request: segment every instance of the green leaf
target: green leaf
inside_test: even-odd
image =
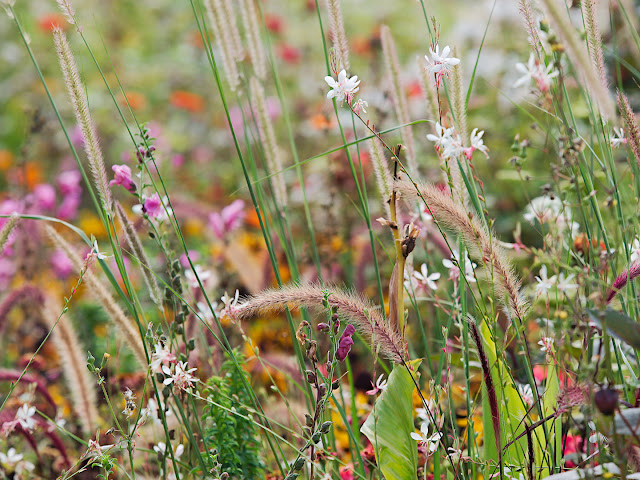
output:
[[[386,390],[380,395],[375,404],[375,407],[360,430],[371,442],[376,452],[377,461],[386,480],[415,480],[417,468],[417,442],[411,438],[410,434],[415,431],[413,415],[413,396],[414,384],[410,374],[404,366],[395,364],[389,377]],[[408,363],[416,372],[421,362],[421,358]]]
[[[624,314],[608,307],[605,311],[601,311],[590,309],[588,312],[590,317],[598,326],[602,328],[604,323],[608,333],[612,333],[618,338],[636,349],[640,349],[640,324]]]

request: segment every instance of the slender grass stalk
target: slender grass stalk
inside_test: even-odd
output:
[[[147,368],[147,356],[138,330],[133,323],[124,313],[113,297],[110,294],[107,287],[92,272],[86,272],[84,280],[90,292],[99,302],[107,313],[109,317],[122,334],[121,338],[131,350],[139,364],[145,369]],[[47,234],[56,247],[62,249],[74,266],[77,271],[82,271],[83,261],[80,257],[77,252],[67,241],[50,226],[45,226],[45,230]]]
[[[86,366],[86,355],[81,349],[81,343],[68,316],[64,314],[58,321],[58,312],[63,310],[49,298],[42,306],[41,313],[47,327],[53,331],[52,338],[57,348],[64,375],[71,394],[71,403],[85,435],[93,433],[99,422],[99,416],[97,408],[97,397],[95,391],[94,382]]]

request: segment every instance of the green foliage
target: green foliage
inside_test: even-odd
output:
[[[415,387],[410,374],[404,366],[395,364],[389,377],[387,387],[376,402],[375,408],[361,428],[362,433],[369,439],[376,449],[377,460],[381,470],[387,480],[412,480],[416,478],[417,462],[417,442],[409,436],[414,431],[412,395]],[[416,372],[421,360],[417,360],[411,362]]]
[[[236,479],[247,479],[262,478],[264,465],[260,453],[260,445],[257,428],[250,416],[250,411],[247,406],[250,402],[249,396],[245,389],[243,378],[248,382],[248,376],[244,369],[244,356],[236,350],[235,354],[240,370],[230,359],[224,362],[220,371],[220,376],[215,376],[208,380],[205,394],[209,401],[203,413],[203,423],[205,427],[205,441],[209,448],[216,451],[209,454],[208,460],[211,469],[217,464],[221,465],[220,470],[229,474],[229,478]]]

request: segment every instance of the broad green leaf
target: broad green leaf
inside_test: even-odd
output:
[[[413,398],[414,384],[410,374],[404,366],[396,364],[389,376],[387,387],[377,400],[374,409],[361,428],[361,432],[370,440],[376,452],[378,464],[386,480],[415,480],[417,468],[417,442],[411,438],[410,434],[415,431],[414,424]],[[421,362],[419,359],[409,363],[416,372]]]
[[[624,314],[608,307],[605,311],[592,310],[588,310],[589,316],[598,326],[602,327],[602,320],[604,320],[607,332],[613,334],[618,338],[636,349],[640,349],[640,324]]]
[[[560,390],[556,363],[551,362],[548,369],[547,374],[545,388],[542,398],[542,410],[545,418],[555,413],[557,406],[557,400]],[[554,462],[556,466],[560,465],[562,446],[561,435],[557,434],[562,431],[562,422],[560,417],[555,419],[551,419],[546,422],[546,427],[550,438],[549,441],[553,446],[553,451],[555,458]],[[539,441],[534,444],[537,461],[541,461],[545,452],[551,453],[551,448],[545,445],[543,428],[538,426],[537,437]],[[543,468],[541,477],[545,477],[551,473],[547,465],[552,462],[550,458],[539,466]]]

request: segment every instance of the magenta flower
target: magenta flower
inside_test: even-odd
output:
[[[74,267],[72,262],[67,256],[62,249],[58,249],[51,255],[50,259],[53,269],[56,275],[60,278],[65,278],[70,275],[74,271]]]
[[[81,193],[80,183],[82,179],[81,173],[77,170],[69,170],[59,174],[56,181],[58,187],[63,196],[74,193],[77,194]]]
[[[155,193],[150,197],[144,200],[143,211],[151,217],[159,217],[163,209],[163,205],[158,193]]]
[[[246,214],[244,211],[244,202],[245,201],[238,199],[222,209],[220,213],[216,212],[209,214],[209,224],[215,234],[219,239],[223,239],[224,235],[240,227],[245,219]]]
[[[55,207],[56,203],[56,193],[54,187],[48,184],[40,184],[35,186],[33,193],[38,207],[44,210],[51,210]]]
[[[126,165],[113,165],[112,169],[114,172],[114,179],[110,181],[109,186],[117,185],[121,185],[130,192],[134,193],[136,189],[135,183],[132,180],[130,167]]]
[[[340,361],[344,361],[350,351],[351,347],[354,342],[352,336],[355,332],[355,329],[353,325],[347,325],[340,338],[338,347],[336,353],[336,358]]]

